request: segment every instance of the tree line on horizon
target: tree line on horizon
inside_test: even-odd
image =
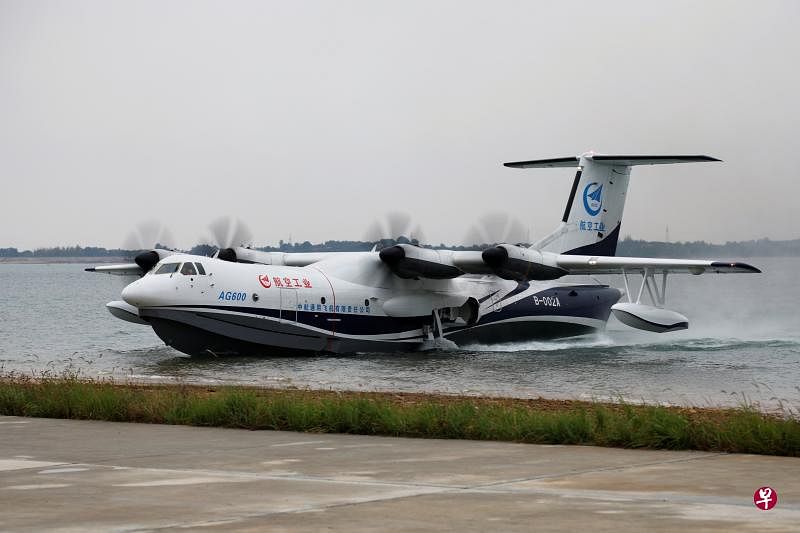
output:
[[[743,257],[800,256],[800,239],[776,241],[767,238],[745,241],[729,241],[723,244],[709,243],[705,241],[673,242],[650,241],[632,238],[628,236],[618,242],[617,256],[630,257],[672,257],[676,258],[695,257],[703,255]],[[133,257],[138,250],[74,245],[62,247],[40,248],[32,250],[19,250],[13,247],[0,248],[0,258],[122,257]],[[376,242],[343,240],[331,240],[316,244],[308,241],[291,243],[280,240],[277,246],[253,247],[259,251],[300,252],[327,252],[368,251],[374,247]],[[206,256],[212,255],[218,248],[208,244],[199,244],[185,251],[192,254]],[[447,245],[443,243],[435,247],[456,250],[481,250],[492,244],[486,244],[469,246],[457,245]],[[380,248],[400,242],[417,242],[402,238],[395,240],[383,240],[376,244]]]

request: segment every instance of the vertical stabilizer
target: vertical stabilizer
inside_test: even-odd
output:
[[[629,180],[630,166],[609,163],[599,163],[582,155],[561,223],[553,233],[533,245],[538,249],[557,253],[584,255],[615,256]]]
[[[631,166],[691,162],[720,161],[712,157],[699,155],[657,156],[638,155],[634,156],[607,155],[589,153],[576,157],[505,163],[509,168],[578,167],[561,223],[552,233],[531,246],[541,251],[577,255],[615,256],[629,182]]]

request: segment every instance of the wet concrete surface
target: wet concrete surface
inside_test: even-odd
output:
[[[490,442],[393,438],[5,417],[0,417],[0,530],[139,531],[178,528],[201,528],[208,530],[342,531],[429,530],[490,531],[656,531],[695,530],[796,531],[800,522],[800,459],[715,453],[630,450],[576,446],[549,446]],[[753,491],[766,484],[778,491],[779,503],[773,510],[763,512],[753,505]]]

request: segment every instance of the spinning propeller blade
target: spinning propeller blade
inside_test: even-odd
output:
[[[364,236],[364,240],[370,242],[375,243],[378,249],[393,245],[399,242],[415,244],[420,244],[425,242],[425,238],[420,226],[413,224],[412,218],[409,214],[395,211],[387,213],[383,220],[377,220],[370,225]]]
[[[136,263],[141,270],[142,276],[155,266],[161,258],[153,249],[175,249],[175,240],[169,229],[161,223],[155,220],[150,220],[138,224],[133,231],[129,233],[124,242],[123,247],[128,253],[128,260]]]
[[[524,243],[528,240],[527,229],[518,219],[502,212],[493,212],[483,216],[475,223],[471,227],[465,238],[465,244],[469,246],[475,245],[483,247],[483,248],[500,243],[507,243],[511,244]]]
[[[365,234],[364,240],[374,243],[377,250],[384,249],[399,243],[420,244],[426,240],[419,225],[414,224],[410,215],[402,212],[393,211],[386,214],[382,220],[377,220],[370,225]],[[392,287],[396,279],[395,274],[376,255],[374,268],[369,274],[365,275],[365,284],[385,288]]]
[[[208,227],[215,245],[221,250],[235,246],[244,246],[252,244],[253,234],[243,222],[230,216],[224,216],[213,221]]]
[[[212,239],[218,250],[215,256],[222,260],[233,262],[237,261],[236,253],[233,247],[248,247],[252,245],[253,235],[249,228],[239,219],[235,219],[230,216],[224,216],[215,220],[209,225],[209,229]]]
[[[157,248],[173,249],[175,245],[175,240],[171,232],[166,226],[155,220],[151,220],[140,223],[136,227],[126,238],[123,245],[123,249],[135,252]]]

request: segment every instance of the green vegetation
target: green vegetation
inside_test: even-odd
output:
[[[64,258],[85,257],[89,258],[108,257],[125,257],[130,255],[131,251],[120,249],[108,249],[100,247],[83,247],[78,245],[74,246],[46,248],[41,248],[33,250],[19,250],[13,247],[5,248],[0,248],[0,258]]]
[[[0,382],[0,414],[7,415],[240,428],[416,437],[491,440],[549,444],[577,444],[634,448],[685,449],[793,456],[800,456],[800,421],[794,418],[768,415],[746,407],[735,409],[705,409],[551,400],[528,400],[458,397],[437,395],[258,389],[241,387],[149,386],[86,380],[70,377],[34,379],[7,375]]]

